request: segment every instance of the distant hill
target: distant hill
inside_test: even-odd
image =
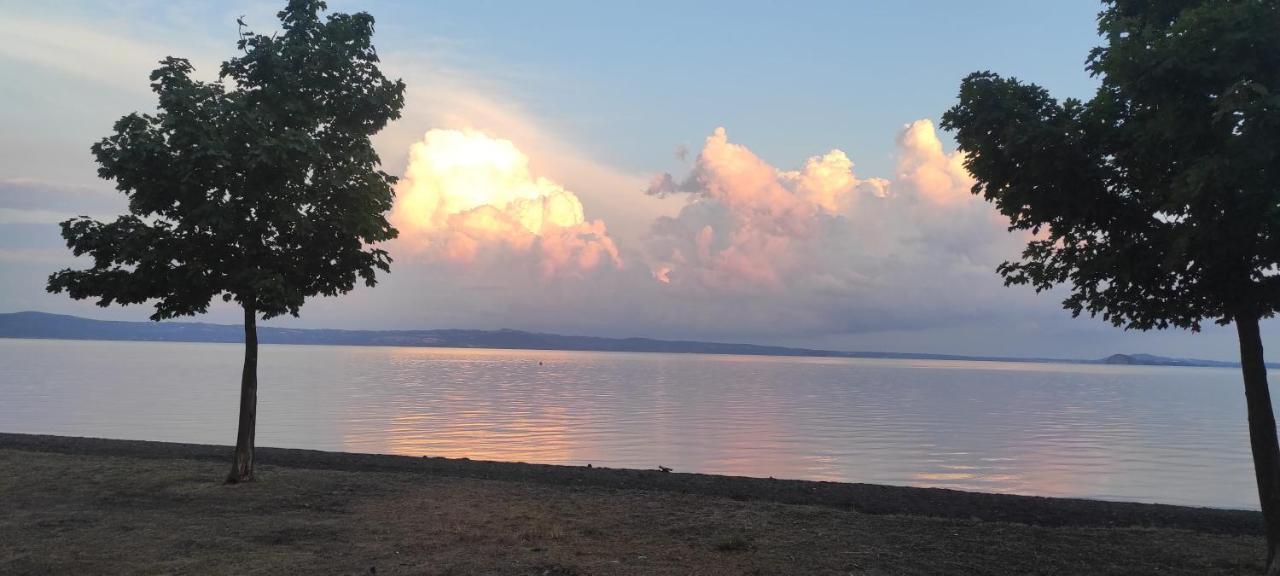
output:
[[[1119,354],[1100,360],[1077,360],[967,356],[920,353],[853,352],[714,342],[572,336],[504,329],[500,330],[439,329],[433,330],[355,330],[275,328],[259,326],[259,343],[278,344],[432,347],[682,353],[866,358],[1127,364],[1186,366],[1236,366],[1231,363],[1167,358],[1143,354],[1127,355]],[[236,343],[244,341],[242,326],[191,322],[138,322],[94,320],[75,316],[34,312],[0,313],[0,338],[152,341]]]
[[[1174,358],[1145,354],[1114,354],[1100,361],[1105,364],[1128,365],[1182,366],[1209,367],[1239,367],[1238,363],[1208,360]]]
[[[652,352],[832,357],[853,356],[932,359],[971,359],[967,357],[935,354],[856,353],[745,344],[662,340],[643,338],[610,338],[548,334],[505,329],[499,330],[440,329],[432,330],[357,330],[277,328],[259,326],[259,343],[279,344],[438,347],[594,351]],[[243,341],[242,326],[191,322],[144,322],[106,321],[38,312],[0,313],[0,337],[105,340],[206,342],[234,343]]]

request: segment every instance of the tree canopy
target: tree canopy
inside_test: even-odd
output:
[[[217,82],[197,81],[190,61],[169,56],[149,77],[158,101],[157,112],[129,114],[114,124],[114,133],[92,146],[100,177],[115,181],[117,189],[128,196],[130,213],[108,223],[81,217],[62,222],[62,234],[74,254],[91,256],[93,266],[83,270],[66,269],[50,275],[49,291],[69,293],[74,299],[97,298],[100,306],[154,302],[154,320],[206,312],[214,296],[235,301],[265,318],[297,312],[308,296],[346,293],[360,281],[374,286],[376,270],[390,271],[387,252],[370,246],[397,236],[384,215],[392,206],[394,178],[378,169],[380,161],[369,138],[401,114],[405,84],[382,75],[372,42],[374,19],[366,13],[320,15],[326,4],[318,0],[291,0],[279,14],[282,30],[272,36],[243,32],[237,47],[241,55],[222,63]]]
[[[943,127],[954,131],[968,168],[978,181],[974,188],[1010,219],[1011,228],[1035,233],[1018,262],[1005,262],[999,269],[1009,284],[1028,284],[1040,291],[1062,283],[1073,289],[1063,304],[1075,314],[1099,315],[1116,325],[1139,329],[1180,327],[1198,330],[1206,319],[1225,324],[1238,317],[1269,317],[1280,307],[1280,2],[1273,0],[1109,0],[1098,20],[1106,45],[1091,52],[1086,67],[1102,83],[1091,101],[1053,99],[1044,88],[988,72],[973,73],[962,82],[960,102],[943,116]]]
[[[973,192],[984,196],[1009,218],[1011,229],[1033,232],[1020,260],[999,266],[1007,284],[1029,284],[1039,292],[1061,284],[1071,287],[1063,305],[1075,314],[1099,315],[1116,325],[1142,330],[1172,326],[1200,330],[1203,320],[1236,324],[1255,473],[1267,534],[1267,574],[1280,575],[1280,456],[1259,322],[1280,310],[1280,0],[1107,0],[1098,27],[1107,44],[1090,52],[1086,67],[1101,83],[1092,100],[1054,100],[1044,88],[988,72],[973,73],[962,82],[959,102],[943,116],[943,127],[953,130],[976,182]]]

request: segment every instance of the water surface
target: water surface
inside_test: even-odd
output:
[[[796,358],[626,353],[268,345],[261,348],[258,445],[269,446],[634,468],[672,467],[678,471],[940,487],[985,491],[1257,509],[1240,373],[1228,369],[905,360]],[[0,431],[222,444],[234,442],[242,346],[231,344],[75,341],[0,339]]]

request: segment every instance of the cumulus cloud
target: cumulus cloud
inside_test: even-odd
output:
[[[744,146],[730,142],[724,128],[717,128],[706,140],[689,175],[679,183],[669,173],[655,176],[646,192],[654,197],[687,192],[693,199],[677,216],[659,218],[654,224],[648,250],[655,279],[669,284],[675,278],[709,287],[736,288],[747,286],[785,287],[797,271],[813,265],[821,238],[837,216],[851,210],[859,195],[886,196],[889,183],[877,178],[861,179],[854,174],[853,163],[843,151],[835,150],[809,159],[799,170],[779,171]]]
[[[675,215],[652,219],[647,235],[633,243],[617,242],[594,263],[546,264],[547,269],[593,273],[555,276],[576,281],[531,282],[522,261],[543,264],[549,254],[575,254],[575,250],[549,246],[564,235],[535,234],[537,222],[555,221],[541,208],[528,218],[523,199],[537,198],[536,206],[556,205],[565,187],[532,175],[515,145],[473,133],[437,131],[415,147],[399,193],[396,221],[406,235],[402,243],[438,261],[466,263],[465,275],[399,261],[397,270],[380,290],[406,293],[396,299],[420,298],[438,322],[489,327],[515,326],[540,330],[623,336],[636,334],[728,340],[814,337],[947,325],[992,313],[1009,302],[994,271],[995,264],[1017,252],[990,208],[966,192],[967,181],[921,191],[916,183],[862,176],[846,153],[834,150],[813,156],[793,169],[779,169],[717,129],[694,154],[688,174],[655,176],[646,190],[650,196],[672,196],[685,202]],[[954,155],[901,144],[898,152],[903,169],[949,163]],[[575,201],[569,223],[588,223]],[[635,265],[619,268],[608,253]],[[425,286],[433,289],[418,296],[406,294]],[[604,222],[591,221],[605,238]]]
[[[576,195],[555,182],[531,175],[528,158],[512,143],[477,131],[443,130],[432,130],[410,148],[410,162],[396,188],[397,200],[391,219],[401,232],[402,246],[433,259],[457,263],[471,263],[512,253],[530,256],[544,277],[589,270],[602,266],[622,267],[618,249],[601,220],[586,220],[582,203]]]
[[[646,193],[657,196],[684,195],[688,202],[677,215],[656,219],[641,249],[651,276],[675,302],[698,302],[698,323],[733,323],[741,333],[847,334],[907,327],[937,326],[1006,314],[1011,302],[1024,300],[1004,288],[994,270],[997,263],[1016,256],[1024,239],[1008,233],[997,212],[969,191],[972,184],[960,154],[945,151],[932,123],[923,119],[905,126],[897,142],[897,167],[892,179],[858,175],[853,162],[841,149],[815,155],[794,169],[778,169],[743,145],[731,141],[724,129],[716,129],[706,140],[687,175],[659,174],[652,179]]]
[[[907,125],[898,140],[899,156],[897,179],[902,185],[907,186],[935,202],[944,203],[958,203],[972,198],[970,191],[975,181],[964,167],[964,155],[958,152],[946,154],[933,124],[929,119],[921,119]]]
[[[402,77],[407,84],[406,103],[402,119],[393,123],[375,137],[375,143],[390,173],[402,173],[407,164],[407,150],[422,139],[425,128],[477,131],[500,136],[529,156],[529,171],[553,181],[574,192],[592,216],[608,223],[610,237],[619,243],[634,243],[644,234],[653,218],[679,209],[675,202],[655,202],[635,197],[633,191],[644,188],[648,173],[635,173],[598,161],[583,143],[564,138],[556,124],[575,117],[571,110],[549,115],[530,110],[521,97],[523,79],[503,76],[504,63],[475,62],[446,48],[406,53],[388,52],[381,54],[387,75]]]

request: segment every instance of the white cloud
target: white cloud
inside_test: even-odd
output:
[[[396,187],[397,201],[391,219],[402,234],[397,246],[411,252],[423,252],[435,259],[470,265],[480,263],[494,250],[529,255],[544,277],[593,269],[601,265],[622,266],[618,250],[601,220],[587,221],[579,198],[559,184],[530,172],[528,158],[509,141],[490,137],[480,132],[434,129],[411,148],[409,165]]]
[[[945,204],[965,202],[972,199],[971,189],[974,182],[964,166],[964,155],[960,153],[945,153],[932,121],[924,119],[907,124],[898,140],[899,154],[897,182],[908,187],[932,201]]]
[[[638,242],[654,218],[679,210],[679,203],[639,197],[634,193],[646,187],[647,175],[618,170],[594,160],[584,147],[561,136],[562,132],[526,110],[520,99],[508,85],[459,68],[450,62],[453,56],[446,52],[384,54],[384,72],[391,77],[402,77],[407,84],[406,103],[402,118],[374,138],[389,173],[401,173],[407,165],[406,151],[429,129],[477,131],[511,142],[518,149],[529,153],[529,170],[572,189],[594,216],[608,223],[611,234],[621,242]]]

